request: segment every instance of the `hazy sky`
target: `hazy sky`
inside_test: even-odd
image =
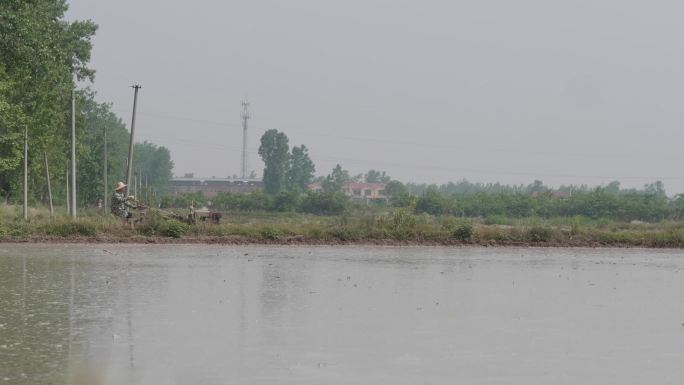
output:
[[[261,174],[262,165],[257,154],[259,137],[270,127],[286,132],[292,145],[306,144],[321,176],[338,163],[355,174],[375,167],[402,181],[444,182],[465,178],[480,182],[528,183],[538,178],[552,185],[568,183],[604,184],[617,178],[627,187],[662,179],[670,194],[684,192],[684,154],[681,150],[684,133],[684,23],[680,22],[684,7],[680,1],[588,0],[485,0],[453,1],[349,0],[193,1],[181,0],[71,0],[70,19],[93,19],[100,27],[94,40],[92,64],[97,71],[94,86],[101,101],[113,102],[115,111],[130,125],[134,80],[141,83],[135,136],[170,148],[177,175],[193,171],[196,176],[223,177],[239,173],[241,140],[240,100],[248,94],[253,114],[249,135],[251,168]]]

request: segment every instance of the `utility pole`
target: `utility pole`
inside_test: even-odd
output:
[[[67,200],[66,198],[67,213],[71,213],[70,204],[70,192],[69,179],[70,175],[69,170],[69,161],[67,161],[66,176],[66,194]]]
[[[103,129],[104,154],[103,177],[104,186],[103,197],[103,206],[105,216],[108,212],[108,157],[107,134],[107,126],[105,125]]]
[[[23,171],[23,217],[25,221],[28,220],[28,206],[27,202],[28,196],[28,139],[28,128],[26,125],[24,132],[24,148]]]
[[[77,214],[76,191],[77,191],[76,173],[76,137],[75,94],[75,88],[72,91],[72,114],[71,137],[71,183],[71,214],[72,218],[75,218]]]
[[[242,179],[245,179],[247,175],[248,162],[247,147],[247,139],[248,121],[251,117],[251,114],[249,110],[249,103],[246,97],[242,102],[243,111],[241,113],[243,132],[242,160],[241,165],[241,175]]]
[[[44,152],[45,162],[45,169],[47,182],[48,192],[49,206],[50,214],[51,218],[54,214],[54,211],[52,197],[50,178],[48,162],[47,152]]]
[[[141,86],[137,83],[132,86],[134,90],[134,97],[131,128],[129,148],[126,179],[126,185],[130,186],[131,182],[133,162],[134,137],[135,123],[136,114],[137,98],[138,92]],[[128,186],[126,188],[127,193],[130,191]]]

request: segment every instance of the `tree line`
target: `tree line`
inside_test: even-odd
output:
[[[434,215],[450,215],[468,217],[508,217],[513,218],[536,217],[546,218],[582,216],[595,219],[604,218],[622,221],[631,221],[636,220],[654,222],[666,219],[684,219],[684,195],[680,194],[672,199],[667,197],[662,181],[645,185],[643,189],[621,189],[619,182],[613,182],[605,186],[590,188],[586,186],[564,186],[558,189],[551,189],[538,180],[528,186],[475,185],[463,180],[460,184],[449,184],[440,186],[412,185],[403,186],[392,198],[391,203],[395,206],[412,208],[417,213],[426,213]],[[414,195],[419,186],[420,195]]]
[[[374,206],[405,209],[416,214],[492,219],[537,217],[546,218],[579,216],[596,219],[602,218],[624,221],[636,220],[654,222],[666,219],[684,219],[684,193],[668,199],[663,183],[659,181],[645,185],[641,189],[621,187],[619,182],[615,181],[605,186],[591,188],[585,185],[568,185],[553,189],[537,180],[528,185],[514,185],[473,183],[466,180],[440,185],[405,183],[391,179],[384,171],[371,170],[367,173],[354,176],[338,165],[325,177],[313,178],[313,166],[308,177],[301,180],[297,187],[288,189],[292,184],[283,183],[280,189],[246,194],[222,193],[210,200],[198,194],[167,197],[163,203],[168,207],[188,207],[192,201],[203,206],[209,203],[215,210],[250,212],[256,211],[297,212],[330,215],[339,215],[354,208],[354,202],[339,190],[343,183],[352,181],[379,182],[386,183],[384,191],[388,199],[372,203]],[[285,166],[281,170],[285,182],[295,163],[287,161],[287,146],[281,146],[281,153]],[[324,188],[322,192],[303,192],[303,186],[312,181],[320,182]],[[287,144],[286,135],[278,133],[279,140]]]
[[[3,0],[0,4],[0,200],[14,202],[20,201],[23,189],[22,165],[23,161],[23,132],[28,129],[29,145],[28,149],[29,203],[47,203],[47,180],[45,172],[45,156],[48,161],[55,205],[66,203],[67,172],[70,152],[71,96],[75,91],[77,145],[76,149],[78,204],[82,206],[91,205],[105,195],[103,183],[104,170],[104,129],[108,131],[108,173],[110,185],[124,178],[129,141],[129,133],[123,121],[112,112],[111,104],[98,102],[94,91],[87,87],[78,89],[77,82],[94,82],[95,70],[88,66],[97,25],[91,21],[66,21],[65,16],[68,6],[66,0]],[[168,149],[149,143],[142,143],[135,146],[134,169],[148,177],[147,188],[163,191],[171,175],[172,163]]]

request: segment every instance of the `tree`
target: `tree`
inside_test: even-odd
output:
[[[303,145],[293,147],[290,156],[289,169],[287,170],[288,190],[296,192],[302,192],[306,191],[307,185],[312,182],[315,171],[315,165],[309,157],[307,148]]]
[[[385,190],[385,195],[389,196],[390,197],[396,197],[402,194],[404,194],[408,193],[408,191],[404,185],[404,184],[399,181],[390,181],[385,187],[384,192]]]
[[[30,144],[28,157],[30,185],[29,200],[47,201],[44,154],[48,157],[54,202],[59,206],[65,199],[65,172],[70,152],[71,93],[75,90],[76,104],[76,142],[78,205],[93,204],[105,194],[103,190],[103,129],[108,128],[108,176],[112,184],[124,177],[129,135],[125,125],[111,110],[111,104],[96,102],[95,92],[88,88],[76,89],[76,81],[93,81],[95,71],[88,67],[92,45],[91,40],[98,27],[91,21],[65,21],[65,14],[68,7],[65,0],[1,0],[0,5],[0,196],[19,199],[22,186],[23,130],[28,127]],[[159,179],[168,179],[168,173],[156,172]],[[165,155],[170,163],[170,155],[165,148]]]
[[[605,191],[610,194],[616,195],[620,193],[620,182],[618,181],[612,181],[605,187]]]
[[[71,92],[75,87],[75,80],[92,80],[95,72],[87,67],[92,46],[91,39],[98,27],[91,21],[65,21],[64,17],[68,7],[65,0],[3,0],[0,4],[0,160],[0,188],[7,196],[17,195],[21,188],[21,151],[17,151],[17,147],[21,148],[22,131],[28,126],[30,141],[29,153],[30,175],[40,175],[43,153],[47,152],[55,171],[66,168],[68,136],[69,101]]]
[[[534,182],[526,187],[526,192],[529,194],[535,194],[533,193],[540,194],[546,192],[549,190],[543,183],[543,182],[539,180],[535,180]]]
[[[410,196],[405,185],[399,181],[391,181],[386,184],[384,191],[385,195],[389,198],[389,202],[394,206],[401,207],[406,207],[412,205],[415,201],[414,197]]]
[[[330,174],[326,177],[322,184],[322,187],[325,192],[337,192],[341,191],[344,185],[352,180],[348,171],[343,169],[338,163]]]
[[[644,191],[649,194],[665,199],[667,196],[666,194],[664,185],[662,181],[656,181],[656,182],[644,185]]]
[[[258,152],[265,164],[263,175],[263,180],[266,192],[270,194],[276,194],[281,191],[286,190],[287,186],[287,173],[289,162],[289,152],[288,139],[285,134],[274,129],[269,129],[261,138],[261,143]]]
[[[425,192],[423,196],[418,199],[416,205],[416,211],[419,213],[426,213],[434,215],[442,214],[444,206],[444,199],[436,188],[428,188]]]
[[[365,175],[364,179],[366,183],[389,183],[391,180],[391,176],[387,175],[385,171],[377,171],[373,169],[370,169]]]
[[[308,154],[308,150],[305,145],[294,146],[290,152],[288,144],[289,140],[285,134],[274,129],[267,131],[262,137],[259,152],[266,166],[264,170],[263,179],[266,192],[273,195],[283,191],[300,193],[306,191],[307,185],[313,181],[315,170],[315,166]]]
[[[672,206],[673,216],[678,219],[684,218],[684,194],[681,193],[676,195],[672,203]]]
[[[170,156],[170,152],[167,148],[145,141],[144,143],[135,143],[134,154],[134,174],[143,176],[142,183],[147,183],[149,187],[156,193],[162,194],[166,192],[168,186],[168,182],[173,176],[172,172],[174,165]],[[139,187],[138,191],[139,195],[143,190]]]
[[[104,147],[103,138],[104,128],[107,127],[108,145],[108,175],[111,189],[117,181],[125,179],[125,165],[128,148],[129,134],[123,121],[111,111],[111,105],[95,101],[96,93],[88,88],[77,92],[77,103],[78,109],[76,125],[77,131],[77,176],[79,205],[92,205],[99,199],[103,198],[103,179]],[[59,164],[60,154],[52,154],[49,162]],[[39,179],[43,185],[43,173],[35,173],[35,177]],[[57,197],[61,197],[65,191],[57,188]],[[62,173],[56,175],[59,181]],[[108,190],[107,195],[112,193]]]

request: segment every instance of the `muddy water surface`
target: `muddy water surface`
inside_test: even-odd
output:
[[[0,384],[66,384],[73,378],[89,383],[118,384],[613,384],[684,384],[684,252],[677,251],[629,250],[333,247],[263,247],[99,245],[0,245]]]

